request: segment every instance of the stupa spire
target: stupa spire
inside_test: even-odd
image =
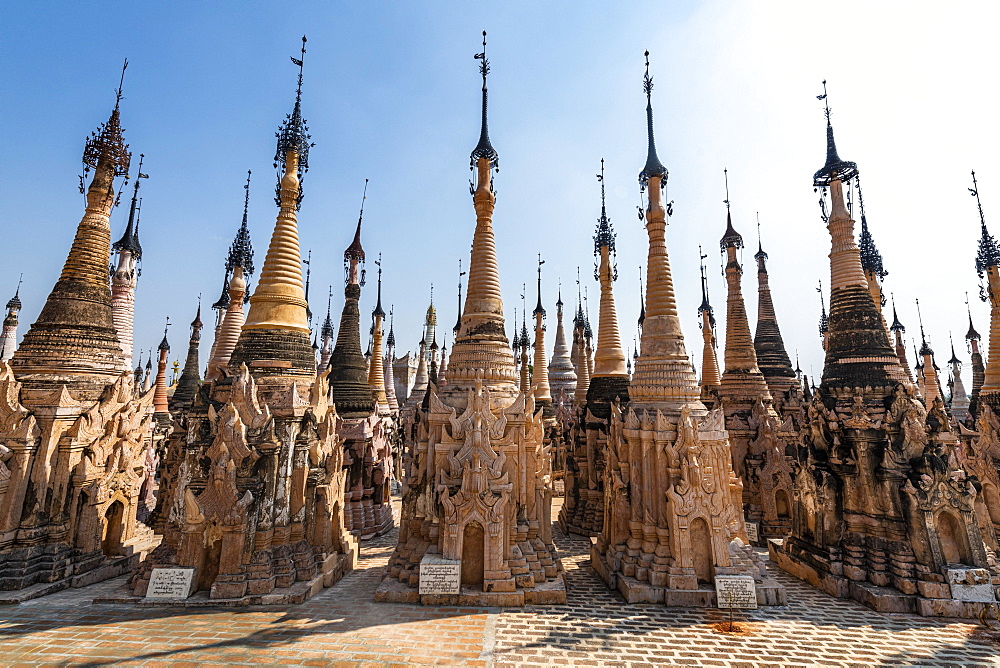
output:
[[[903,335],[905,332],[905,328],[899,320],[894,299],[894,295],[891,295],[893,308],[893,321],[889,328],[894,339],[895,351],[901,367],[905,373],[907,379],[912,382],[913,378],[912,373],[907,360],[905,345],[903,339]]]
[[[653,128],[653,112],[651,102],[651,94],[653,87],[653,78],[649,73],[649,50],[644,52],[645,60],[645,73],[643,83],[643,87],[647,100],[646,111],[648,146],[646,162],[638,177],[642,188],[646,188],[651,178],[658,178],[657,184],[660,189],[665,188],[668,175],[668,171],[659,160],[656,150]]]
[[[89,396],[101,394],[105,382],[116,378],[127,369],[113,318],[108,271],[111,247],[109,217],[116,202],[114,179],[129,174],[131,155],[124,140],[120,119],[120,106],[126,62],[123,67],[115,105],[108,120],[86,142],[83,154],[84,178],[94,169],[94,175],[86,191],[86,211],[77,228],[76,234],[59,278],[49,295],[36,322],[32,324],[11,362],[21,381],[29,388],[34,382],[33,374],[73,374],[69,385],[77,386]]]
[[[125,368],[131,368],[133,349],[135,291],[138,277],[141,272],[138,266],[142,253],[138,232],[140,204],[141,200],[138,196],[141,180],[149,177],[141,171],[144,155],[141,153],[131,201],[128,221],[123,236],[111,246],[118,255],[117,266],[112,268],[111,290],[112,316],[125,360]]]
[[[486,31],[483,30],[483,51],[473,57],[481,62],[479,67],[482,78],[481,131],[479,141],[470,156],[470,169],[476,169],[479,159],[486,159],[492,169],[498,169],[498,155],[490,141],[488,129],[488,100],[487,77],[490,71],[490,66],[486,54]]]
[[[375,263],[378,268],[377,273],[377,303],[372,312],[372,354],[368,372],[368,382],[378,409],[380,413],[387,413],[390,407],[388,402],[383,361],[383,331],[382,327],[385,316],[381,301],[382,275],[381,253]]]
[[[725,169],[726,187],[727,228],[720,242],[720,247],[727,257],[725,275],[727,283],[726,340],[724,359],[724,371],[722,375],[720,393],[725,398],[742,399],[748,397],[766,397],[769,403],[771,398],[765,379],[759,367],[753,340],[751,336],[741,285],[743,270],[738,259],[737,250],[743,248],[743,238],[733,227],[728,189],[728,173]]]
[[[544,322],[546,311],[542,305],[541,288],[542,266],[545,262],[538,253],[537,302],[533,314],[535,321],[534,333],[535,331],[533,367],[533,375],[534,395],[537,405],[544,407],[551,407],[552,400],[548,369],[546,362],[545,339],[545,332],[546,328]]]
[[[882,387],[906,377],[889,342],[888,331],[875,304],[862,266],[860,250],[854,238],[854,221],[845,205],[843,187],[858,175],[857,164],[839,159],[834,141],[829,106],[826,102],[824,114],[827,122],[827,163],[814,174],[814,187],[829,188],[831,203],[829,215],[824,214],[831,240],[830,266],[831,280],[829,327],[822,384],[826,386],[869,387]],[[828,98],[824,81],[824,94],[817,97],[825,102]]]
[[[247,180],[244,186],[245,198],[242,221],[228,252],[225,266],[228,282],[221,299],[212,306],[220,311],[220,323],[217,328],[217,333],[206,375],[206,381],[218,380],[229,366],[230,361],[241,335],[246,316],[244,310],[248,285],[247,281],[254,271],[253,262],[253,250],[248,227],[247,218],[250,178],[251,174],[249,170]]]
[[[308,156],[311,145],[306,124],[301,114],[302,77],[306,39],[303,35],[300,59],[291,58],[299,68],[295,103],[292,114],[288,115],[278,130],[275,163],[280,175],[276,200],[279,210],[269,246],[239,342],[232,355],[231,366],[247,363],[251,370],[264,374],[286,376],[308,376],[316,374],[315,361],[311,348],[296,215],[302,200],[301,180],[308,167]]]
[[[167,371],[167,359],[170,349],[167,336],[168,327],[172,324],[167,316],[164,331],[164,335],[157,348],[158,356],[157,371],[153,401],[154,417],[161,426],[169,425],[170,416],[168,404],[166,375]]]
[[[969,323],[969,329],[965,336],[970,354],[970,358],[972,369],[972,392],[970,396],[971,401],[970,410],[976,413],[976,405],[978,397],[985,380],[985,367],[983,358],[980,348],[980,342],[981,338],[978,332],[973,325],[967,292],[965,302],[967,307],[967,311]]]
[[[640,356],[636,363],[630,386],[631,399],[636,406],[660,407],[672,411],[680,411],[683,406],[692,404],[696,414],[701,414],[704,409],[699,400],[700,388],[685,348],[682,330],[678,313],[665,237],[667,209],[662,197],[668,173],[656,157],[652,131],[652,109],[651,102],[652,80],[648,70],[648,55],[647,51],[647,68],[643,85],[647,100],[647,129],[650,149],[646,164],[639,176],[640,183],[648,194],[648,201],[644,214],[649,241],[647,263],[647,280],[645,300],[645,317],[640,340]]]
[[[935,399],[945,400],[940,385],[940,380],[937,373],[938,368],[934,360],[934,352],[928,342],[925,334],[919,300],[915,299],[921,336],[921,345],[919,353],[923,361],[922,368],[925,404],[929,407]]]
[[[362,351],[359,326],[360,316],[358,304],[365,279],[364,263],[365,257],[360,235],[368,182],[367,178],[357,226],[353,241],[344,252],[345,278],[345,300],[335,346],[331,355],[329,382],[333,400],[339,415],[345,418],[358,418],[367,417],[375,410],[372,387],[369,383],[365,357]]]
[[[701,320],[700,326],[702,331],[703,345],[701,389],[701,397],[703,401],[715,401],[721,384],[721,377],[716,354],[717,343],[716,330],[716,321],[713,308],[710,304],[706,268],[704,261],[708,256],[702,252],[701,246],[699,246],[700,269],[702,300],[698,310]]]
[[[7,361],[13,356],[17,346],[18,313],[22,307],[22,303],[19,297],[19,291],[23,278],[23,274],[21,274],[14,296],[6,304],[7,313],[3,323],[2,333],[0,333],[0,360]]]
[[[458,288],[458,294],[457,317],[456,323],[453,329],[453,335],[457,336],[461,327],[462,313],[463,309],[462,294],[462,277],[467,273],[462,270],[462,262],[460,257],[459,259]]]
[[[320,335],[321,335],[320,358],[318,368],[320,372],[329,365],[330,358],[333,349],[334,329],[331,317],[332,291],[332,286],[328,287],[328,302],[326,316],[322,325]]]
[[[560,285],[556,304],[557,310],[557,326],[552,357],[548,366],[549,379],[552,392],[557,395],[561,389],[567,396],[572,395],[576,387],[577,375],[574,368],[570,350],[567,343],[563,321],[564,304],[561,298],[561,285]]]
[[[395,338],[393,326],[394,322],[394,309],[391,305],[389,313],[390,323],[389,333],[385,340],[386,344],[386,351],[384,361],[384,382],[386,393],[387,404],[390,412],[394,414],[398,412],[399,406],[395,391],[395,384],[393,367],[395,343]]]
[[[503,307],[492,219],[495,203],[492,181],[493,170],[497,167],[497,154],[489,141],[487,127],[487,98],[486,77],[490,70],[490,64],[486,57],[484,32],[484,50],[475,56],[480,62],[480,72],[483,78],[482,128],[479,142],[471,155],[472,166],[477,175],[471,190],[478,220],[473,238],[467,288],[460,328],[453,344],[449,369],[448,393],[459,401],[473,385],[476,378],[481,377],[486,388],[514,394],[517,381],[513,356],[504,331]]]
[[[757,262],[758,296],[758,314],[754,342],[754,347],[759,367],[764,376],[772,396],[781,396],[796,384],[795,374],[785,347],[776,316],[769,284],[769,279],[766,263],[768,256],[762,249],[759,215],[757,224],[758,232],[758,251],[754,257]]]
[[[199,349],[203,324],[201,317],[201,298],[199,294],[197,313],[190,325],[190,334],[188,351],[182,373],[178,380],[172,397],[170,401],[175,410],[190,407],[201,385],[199,369]]]
[[[600,283],[599,321],[593,373],[587,395],[589,409],[596,417],[605,418],[610,414],[610,403],[619,397],[624,404],[629,399],[628,389],[629,374],[620,335],[612,283],[617,279],[615,235],[611,221],[607,215],[605,194],[604,163],[602,158],[600,174],[596,176],[601,186],[601,212],[594,237],[595,277]]]
[[[976,261],[976,267],[981,283],[985,274],[986,286],[980,285],[980,296],[983,301],[989,301],[991,307],[989,349],[986,362],[984,382],[979,392],[978,398],[996,410],[1000,405],[1000,268],[1000,246],[987,228],[974,170],[972,173],[973,185],[969,190],[976,199],[981,226],[981,234]]]

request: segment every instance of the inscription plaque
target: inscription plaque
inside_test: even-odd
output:
[[[757,600],[754,580],[752,576],[738,575],[716,575],[715,580],[715,585],[718,602],[717,607],[721,609],[758,609]]]
[[[146,598],[161,599],[184,599],[190,595],[195,568],[153,568],[146,596]]]
[[[996,600],[988,569],[964,568],[960,569],[946,569],[947,581],[951,588],[952,597],[959,600],[982,602],[992,602]]]
[[[461,589],[461,560],[455,559],[446,559],[438,555],[427,554],[421,560],[419,570],[419,594],[459,594]]]
[[[745,526],[747,535],[749,540],[754,543],[758,542],[759,538],[759,524],[755,522],[745,522]]]

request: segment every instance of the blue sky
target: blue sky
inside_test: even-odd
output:
[[[575,305],[577,265],[592,297],[591,316],[597,318],[592,237],[601,202],[595,175],[606,158],[609,213],[618,234],[617,300],[625,347],[630,348],[639,307],[638,266],[645,263],[646,235],[636,215],[638,173],[645,159],[643,49],[651,50],[658,153],[670,171],[669,198],[676,201],[667,240],[689,349],[700,360],[698,245],[707,251],[713,305],[724,323],[725,297],[717,244],[725,226],[723,168],[728,167],[734,224],[746,239],[744,290],[752,325],[756,316],[755,213],[759,212],[779,322],[790,354],[800,351],[803,369],[820,374],[817,279],[827,284],[829,243],[810,180],[825,158],[820,79],[828,79],[840,154],[861,167],[868,220],[889,272],[885,291],[894,292],[908,335],[918,332],[913,298],[921,298],[926,330],[944,365],[948,332],[965,333],[964,292],[977,290],[973,264],[979,221],[967,189],[970,169],[976,168],[988,220],[1000,233],[1000,172],[992,66],[997,62],[996,5],[966,3],[960,12],[929,3],[629,3],[295,3],[63,3],[0,4],[0,126],[5,158],[0,164],[0,296],[5,300],[24,271],[22,333],[36,316],[57,277],[84,207],[76,185],[84,139],[112,109],[122,58],[130,58],[121,117],[134,154],[145,153],[142,215],[143,271],[136,297],[136,348],[154,348],[170,315],[172,356],[181,359],[199,292],[209,304],[218,297],[225,253],[240,222],[246,169],[254,170],[249,221],[260,268],[274,222],[274,131],[292,105],[300,35],[309,35],[303,108],[315,142],[299,220],[302,250],[313,250],[312,309],[321,322],[330,284],[336,321],[343,298],[342,252],[352,238],[365,177],[370,180],[363,240],[370,261],[362,314],[375,304],[374,258],[384,255],[384,306],[395,305],[399,353],[416,345],[432,282],[443,330],[454,324],[458,258],[466,264],[475,218],[468,190],[468,156],[479,135],[479,79],[474,59],[484,29],[489,30],[491,140],[501,156],[495,224],[506,311],[511,318],[524,282],[533,307],[536,254],[542,253],[551,348],[558,279],[569,309]],[[988,308],[977,299],[971,305],[980,333],[988,330]],[[126,201],[112,216],[113,239],[120,235],[129,212]]]

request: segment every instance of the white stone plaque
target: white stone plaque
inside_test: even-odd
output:
[[[959,600],[982,602],[991,602],[996,601],[989,571],[985,569],[965,568],[961,569],[946,569],[947,582],[951,588],[952,597]]]
[[[757,600],[754,580],[752,576],[744,575],[716,575],[715,580],[715,585],[718,602],[717,607],[721,609],[758,609]]]
[[[755,522],[745,522],[745,526],[747,535],[749,540],[753,543],[757,542],[759,539],[759,524]]]
[[[459,594],[461,589],[461,560],[444,558],[439,555],[426,554],[421,560],[419,570],[419,594]]]
[[[190,595],[195,571],[195,568],[153,568],[146,595],[146,598],[161,599],[185,599]]]

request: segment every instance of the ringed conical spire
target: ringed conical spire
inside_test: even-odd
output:
[[[375,401],[369,379],[368,371],[361,345],[359,324],[360,314],[358,305],[365,276],[362,267],[365,256],[361,243],[360,234],[364,202],[368,182],[366,178],[365,189],[356,233],[352,242],[344,254],[346,282],[345,289],[345,300],[335,346],[330,358],[330,370],[329,380],[333,401],[340,416],[346,418],[363,418],[375,411]],[[384,392],[380,398],[384,402]]]
[[[461,324],[452,347],[447,392],[456,403],[463,403],[467,390],[473,388],[477,377],[482,378],[484,386],[493,391],[502,391],[513,397],[517,381],[513,356],[504,329],[504,318],[495,240],[492,223],[495,200],[492,184],[492,173],[497,163],[497,155],[488,138],[486,118],[486,78],[490,66],[485,54],[485,37],[484,33],[484,51],[476,55],[476,59],[481,60],[480,71],[483,77],[483,117],[480,141],[471,157],[477,176],[472,192],[477,219],[473,240],[465,304],[461,318]]]
[[[754,340],[754,347],[757,357],[758,366],[763,374],[773,397],[779,397],[796,385],[795,373],[785,347],[777,320],[769,284],[769,277],[766,265],[767,253],[763,251],[760,236],[760,224],[758,218],[758,253],[754,256],[758,265],[758,315]]]
[[[652,112],[651,101],[652,79],[648,73],[648,51],[647,66],[643,87],[647,100],[647,127],[650,151],[645,166],[639,176],[640,183],[648,193],[648,202],[644,215],[649,240],[646,276],[645,315],[640,342],[640,356],[636,363],[629,390],[633,405],[660,408],[674,412],[680,411],[685,404],[691,406],[695,415],[703,415],[705,410],[700,401],[700,388],[686,351],[678,312],[665,236],[667,210],[662,197],[667,171],[656,157],[652,131]]]
[[[198,307],[195,319],[190,324],[191,331],[189,341],[189,347],[183,370],[178,380],[170,402],[172,409],[176,410],[190,407],[201,385],[199,369],[199,349],[203,324],[201,317],[201,299],[199,295]]]
[[[71,385],[89,399],[98,397],[106,383],[116,378],[126,369],[124,356],[113,320],[108,272],[111,247],[109,217],[115,202],[114,178],[128,175],[131,155],[124,140],[120,120],[122,86],[120,82],[114,108],[108,120],[86,141],[83,156],[86,177],[93,168],[94,175],[86,192],[87,205],[59,279],[49,295],[38,318],[25,335],[11,362],[21,381],[29,388],[34,384],[36,374],[43,377],[50,374],[73,375]],[[122,72],[122,81],[128,63],[126,59]]]
[[[860,250],[854,238],[854,221],[845,205],[843,185],[858,175],[857,164],[840,160],[834,144],[828,103],[824,112],[827,122],[827,164],[814,175],[814,186],[830,188],[831,208],[825,219],[831,238],[830,267],[831,273],[830,309],[822,387],[887,387],[906,377],[890,344],[888,330],[873,297],[870,284],[862,266]],[[827,97],[824,81],[824,94],[817,98],[825,101]]]
[[[253,372],[275,375],[309,376],[316,374],[316,365],[311,347],[296,216],[302,198],[301,179],[308,167],[308,153],[311,146],[305,123],[301,116],[302,74],[306,40],[303,36],[301,54],[303,59],[291,59],[299,68],[296,98],[293,113],[287,116],[278,131],[275,166],[281,165],[282,173],[278,187],[279,212],[257,286],[250,300],[250,308],[238,343],[230,361],[230,366],[237,369],[245,362]]]
[[[596,176],[601,185],[601,213],[598,219],[594,238],[595,254],[598,264],[595,268],[595,277],[600,283],[600,295],[597,345],[594,356],[594,369],[587,395],[588,407],[595,417],[606,418],[610,413],[610,403],[617,398],[626,404],[629,398],[628,389],[629,376],[625,353],[622,346],[613,291],[613,283],[617,278],[615,244],[616,236],[606,210],[604,171],[604,159],[601,160],[601,173]]]

